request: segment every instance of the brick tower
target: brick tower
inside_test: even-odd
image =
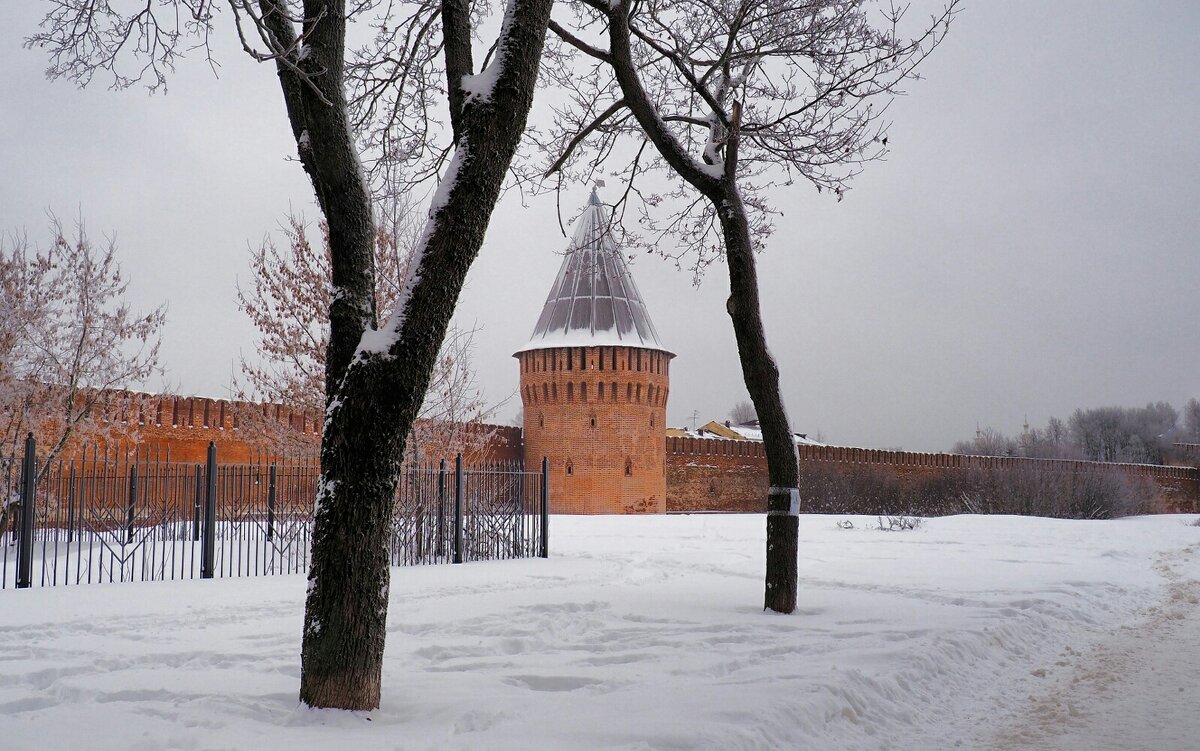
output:
[[[611,234],[605,210],[593,191],[529,342],[514,355],[520,362],[520,388],[524,411],[524,447],[527,465],[532,467],[549,458],[551,507],[561,513],[661,513],[665,511],[665,421],[669,384],[669,362],[675,356],[663,347],[624,259]]]

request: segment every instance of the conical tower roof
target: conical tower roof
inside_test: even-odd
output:
[[[571,346],[632,346],[668,352],[661,343],[644,301],[631,275],[624,256],[615,242],[604,207],[593,188],[587,207],[576,223],[574,235],[529,342],[517,352]]]

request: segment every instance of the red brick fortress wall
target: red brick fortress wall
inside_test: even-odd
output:
[[[86,433],[69,443],[63,453],[65,457],[75,456],[99,443],[108,451],[133,452],[162,461],[190,463],[204,463],[210,441],[216,443],[219,461],[223,463],[242,464],[267,461],[272,457],[316,457],[320,448],[323,415],[312,411],[294,410],[282,405],[205,398],[147,394],[115,390],[102,397],[95,419],[109,429],[96,441]],[[464,458],[468,466],[489,462],[520,461],[523,455],[522,429],[515,426],[480,424],[470,426]],[[420,450],[421,461],[453,460],[453,456],[442,457],[431,445]]]
[[[551,506],[555,513],[663,513],[666,509],[665,426],[670,354],[636,347],[605,347],[560,347],[519,352],[520,388],[524,411],[524,448],[527,467],[539,466],[543,456],[549,460]]]
[[[112,426],[100,441],[110,449],[125,450],[154,455],[164,462],[204,463],[210,441],[216,443],[220,460],[226,463],[248,463],[263,455],[282,453],[315,452],[319,447],[321,423],[317,414],[289,409],[281,405],[262,404],[198,397],[181,397],[112,390],[102,397],[94,419],[102,425]],[[67,445],[62,455],[70,456],[92,447],[92,440],[85,434]]]
[[[1113,473],[1129,479],[1150,481],[1155,489],[1160,512],[1200,512],[1200,471],[1195,468],[1037,459],[1018,457],[988,457],[862,449],[843,447],[802,446],[799,450],[802,474],[808,469],[847,473],[877,471],[893,476],[902,484],[918,479],[952,478],[974,472],[1020,471],[1063,474],[1097,472]],[[710,511],[733,512],[764,512],[767,487],[766,461],[761,442],[671,437],[667,439],[667,512]]]

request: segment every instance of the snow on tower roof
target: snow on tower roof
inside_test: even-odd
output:
[[[594,188],[588,204],[576,224],[574,235],[529,342],[517,352],[567,346],[632,346],[669,352],[661,343],[641,295],[631,275],[625,259],[613,237],[604,207]]]

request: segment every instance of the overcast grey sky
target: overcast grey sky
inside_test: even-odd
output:
[[[759,261],[766,321],[794,427],[845,445],[943,451],[982,424],[1015,433],[1026,416],[1036,426],[1075,407],[1200,398],[1200,252],[1200,64],[1200,3],[986,2],[969,3],[918,81],[893,105],[889,160],[868,166],[842,204],[800,186],[778,193],[775,204],[785,212]],[[309,186],[296,162],[275,75],[234,49],[229,28],[221,28],[219,80],[199,59],[183,60],[166,96],[44,81],[45,55],[20,47],[39,19],[40,3],[0,3],[0,227],[43,238],[47,207],[67,219],[81,211],[93,236],[115,231],[136,305],[170,304],[163,352],[168,385],[184,393],[225,397],[238,353],[253,353],[255,333],[235,305],[236,280],[248,278],[247,250],[293,206],[316,218]],[[515,390],[518,372],[510,354],[527,340],[554,277],[565,241],[558,232],[552,198],[523,207],[511,196],[498,209],[481,256],[469,276],[458,318],[482,325],[475,362],[489,397],[499,400]],[[645,256],[632,267],[664,343],[676,352],[668,412],[671,425],[723,417],[745,394],[724,302],[727,282],[723,266],[711,269],[698,289],[669,263]],[[506,422],[517,410],[516,398],[498,416]],[[580,185],[572,196],[582,205],[588,188]]]

